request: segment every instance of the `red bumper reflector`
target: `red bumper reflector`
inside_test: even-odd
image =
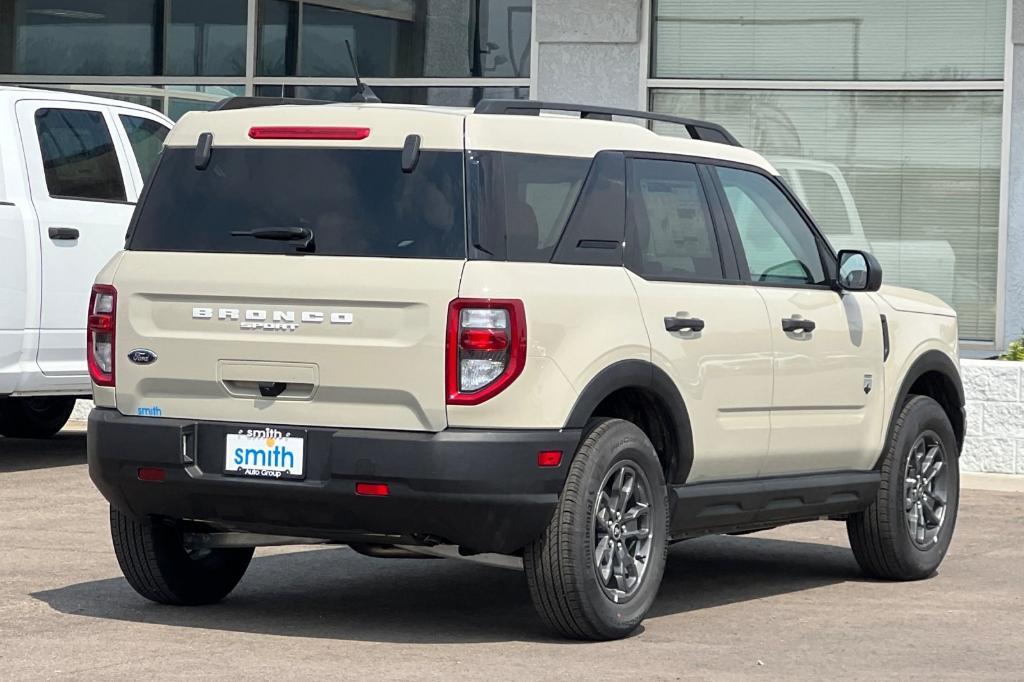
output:
[[[163,482],[166,478],[166,470],[162,468],[150,467],[143,467],[138,469],[137,474],[139,480],[149,482]]]
[[[368,138],[371,129],[364,127],[314,126],[256,126],[250,128],[248,134],[251,139],[342,140],[362,140]]]
[[[378,483],[356,482],[356,495],[373,496],[389,496],[389,488],[388,484]]]
[[[538,453],[537,462],[538,466],[543,467],[556,467],[560,466],[562,455],[562,451],[542,451]]]

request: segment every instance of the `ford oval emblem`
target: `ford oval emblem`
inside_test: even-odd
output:
[[[141,348],[130,351],[127,356],[129,360],[136,364],[145,365],[154,363],[157,359],[156,354],[150,350]]]

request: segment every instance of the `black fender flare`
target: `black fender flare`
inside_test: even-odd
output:
[[[891,439],[896,420],[915,382],[928,372],[936,372],[942,375],[956,391],[957,405],[946,408],[958,411],[950,416],[958,441],[958,450],[962,449],[964,436],[966,432],[965,394],[960,374],[954,362],[944,352],[932,349],[923,353],[913,361],[903,379],[893,404],[887,427],[882,451],[875,468],[880,468],[886,448]]]
[[[665,408],[676,448],[669,473],[671,479],[667,483],[684,483],[692,467],[694,453],[691,423],[685,403],[673,380],[665,371],[648,361],[636,359],[617,361],[599,372],[580,393],[565,424],[565,428],[580,429],[584,428],[597,406],[607,397],[617,390],[628,388],[639,388],[647,390],[660,400]]]

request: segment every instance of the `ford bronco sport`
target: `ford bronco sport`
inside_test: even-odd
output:
[[[126,247],[99,274],[90,305],[88,353],[97,408],[89,418],[90,477],[110,502],[114,549],[126,578],[141,595],[164,604],[202,604],[227,596],[244,574],[257,545],[340,542],[375,557],[446,553],[522,565],[536,609],[548,624],[568,638],[607,639],[625,636],[640,624],[658,592],[670,543],[709,533],[743,533],[817,518],[845,521],[855,557],[867,575],[908,581],[933,575],[950,545],[958,506],[958,460],[965,428],[955,313],[931,295],[881,285],[882,270],[867,252],[832,250],[811,217],[767,162],[713,123],[639,112],[522,101],[483,101],[475,110],[372,104],[260,106],[242,99],[212,112],[186,114],[173,130],[130,226]],[[616,119],[621,116],[667,121],[685,127],[691,139],[671,137]]]

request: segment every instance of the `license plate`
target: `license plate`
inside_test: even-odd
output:
[[[304,438],[272,428],[241,429],[238,433],[231,433],[226,436],[225,464],[224,473],[230,475],[277,479],[303,479],[305,475],[304,470]]]

